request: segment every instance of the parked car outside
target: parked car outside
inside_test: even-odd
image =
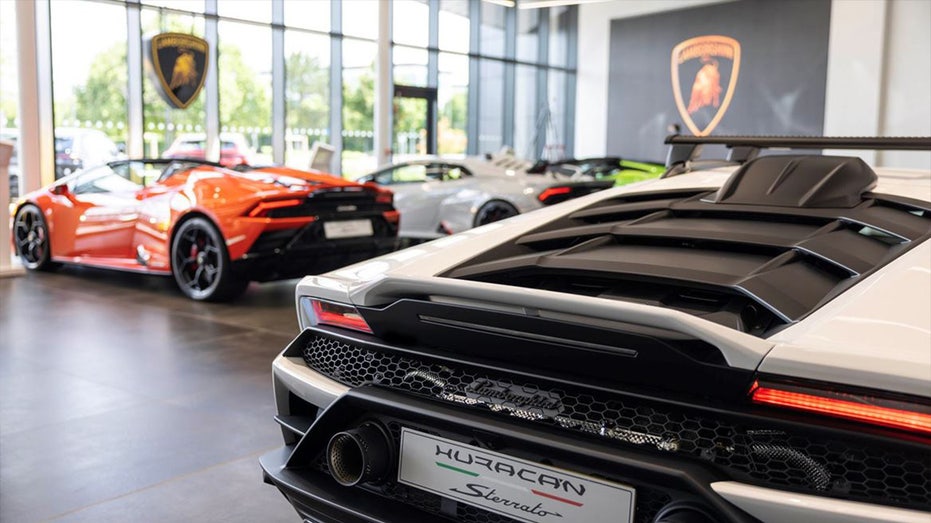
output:
[[[253,165],[252,152],[244,136],[240,133],[222,132],[220,136],[220,159],[219,163],[225,167],[233,168],[242,165]],[[186,133],[178,136],[167,150],[162,154],[163,158],[204,160],[206,156],[206,135],[202,133]]]
[[[330,270],[396,249],[398,214],[392,205],[392,193],[373,184],[361,185],[337,177],[281,167],[235,171],[200,160],[119,160],[80,171],[24,196],[15,206],[12,237],[17,253],[28,270],[52,270],[63,263],[173,276],[181,291],[193,300],[228,301],[242,293],[251,281],[270,281]]]
[[[106,134],[98,129],[55,127],[55,166],[56,178],[60,178],[84,168],[99,165],[123,157],[121,150]]]
[[[273,362],[274,391],[284,445],[259,458],[266,482],[278,487],[305,521],[410,521],[639,522],[928,521],[931,517],[931,181],[930,171],[872,167],[858,157],[793,154],[756,156],[765,147],[829,149],[931,149],[931,138],[881,139],[674,137],[669,174],[658,180],[617,187],[300,281],[296,294],[301,332]],[[692,146],[729,143],[742,158],[710,168],[696,168]]]

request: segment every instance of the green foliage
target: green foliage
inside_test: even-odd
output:
[[[56,109],[57,123],[69,117],[82,121],[101,122],[126,122],[128,118],[126,94],[127,76],[125,43],[119,43],[112,46],[98,55],[91,65],[86,83],[74,88],[74,105],[67,110],[59,105]],[[109,129],[101,129],[112,138],[119,141],[124,140],[123,131],[114,127]]]
[[[371,69],[361,74],[352,85],[344,79],[343,88],[343,129],[348,130],[374,130],[374,63]]]
[[[440,113],[440,117],[447,120],[449,128],[466,130],[467,111],[468,99],[466,92],[461,92],[452,96],[443,107]]]
[[[415,132],[425,128],[427,111],[426,100],[414,98],[394,98],[394,128],[400,132]]]
[[[269,99],[267,90],[256,81],[257,74],[248,67],[243,60],[239,47],[231,45],[220,45],[218,52],[218,68],[220,72],[220,110],[221,126],[267,127],[271,127],[271,103]]]
[[[326,129],[329,124],[329,68],[320,66],[318,58],[301,53],[293,53],[286,58],[286,86],[287,114],[287,126],[291,128],[317,128]]]

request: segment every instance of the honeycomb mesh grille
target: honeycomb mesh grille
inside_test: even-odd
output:
[[[475,373],[460,367],[421,361],[391,353],[383,353],[322,336],[313,336],[304,348],[302,357],[309,367],[350,387],[372,384],[487,411],[533,423],[543,424],[625,445],[686,456],[717,465],[734,478],[772,487],[788,487],[798,490],[873,503],[931,509],[931,463],[927,453],[881,445],[867,447],[857,442],[809,438],[779,430],[721,418],[712,418],[685,410],[674,411],[662,405],[561,386],[542,385],[483,373]]]

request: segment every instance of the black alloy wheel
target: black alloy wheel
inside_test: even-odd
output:
[[[479,226],[491,223],[518,215],[519,211],[512,205],[506,202],[498,200],[492,200],[483,205],[476,214],[475,221],[475,226]]]
[[[56,268],[60,265],[51,261],[50,252],[49,230],[44,217],[40,209],[34,205],[24,205],[17,213],[14,220],[13,233],[13,239],[16,251],[25,267],[30,270],[48,271]]]
[[[225,243],[217,228],[208,219],[196,217],[182,223],[172,242],[172,270],[177,284],[181,291],[190,298],[199,301],[227,301],[239,296],[247,288],[249,281],[234,276]]]

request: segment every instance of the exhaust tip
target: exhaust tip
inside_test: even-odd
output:
[[[367,422],[353,429],[333,434],[327,446],[327,463],[332,477],[340,484],[344,486],[352,486],[362,483],[375,482],[384,478],[389,469],[391,461],[391,447],[387,433],[377,424],[373,422]]]
[[[652,522],[657,523],[714,523],[718,520],[709,512],[705,506],[696,503],[688,502],[672,502],[663,507],[657,514]]]

